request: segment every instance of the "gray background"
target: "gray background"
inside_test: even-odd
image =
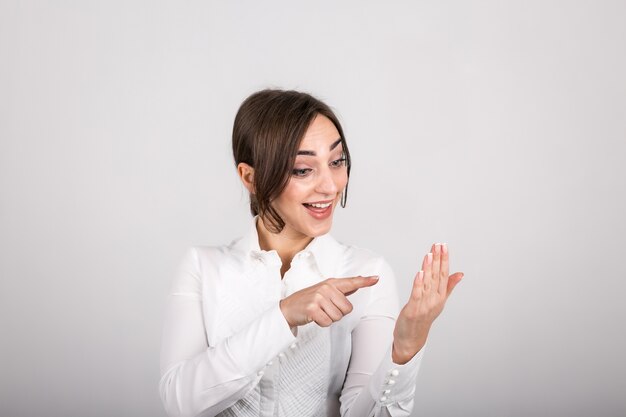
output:
[[[626,3],[622,1],[509,1],[343,2],[1,1],[0,6],[0,307],[1,342],[0,415],[7,416],[164,416],[157,391],[160,335],[166,291],[187,245],[227,243],[244,232],[249,222],[247,197],[237,179],[229,148],[232,122],[239,103],[254,90],[273,86],[306,90],[331,103],[343,121],[354,162],[348,207],[337,212],[333,233],[338,239],[383,253],[395,269],[404,299],[423,255],[434,241],[450,244],[453,268],[466,274],[433,330],[418,385],[414,416],[626,416],[624,271],[618,256],[624,255],[626,167]]]

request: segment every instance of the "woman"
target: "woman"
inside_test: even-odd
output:
[[[430,327],[463,274],[448,275],[448,253],[446,245],[435,244],[423,259],[422,270],[417,273],[408,302],[399,312],[394,274],[383,258],[367,250],[339,243],[328,234],[337,203],[345,207],[350,169],[350,156],[340,123],[328,106],[307,94],[293,91],[263,90],[246,99],[236,115],[233,132],[233,151],[239,177],[250,194],[250,206],[254,218],[247,235],[223,247],[192,247],[185,256],[170,295],[162,342],[160,394],[169,416],[403,416],[411,414],[417,372]]]

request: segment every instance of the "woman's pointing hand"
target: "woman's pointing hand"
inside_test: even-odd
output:
[[[290,295],[280,301],[280,308],[290,327],[307,324],[313,321],[322,327],[326,327],[339,320],[352,311],[353,307],[346,297],[361,288],[372,286],[378,282],[378,277],[359,277],[345,278],[330,278],[310,287],[305,288]]]

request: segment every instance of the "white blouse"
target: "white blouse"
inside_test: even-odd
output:
[[[398,299],[394,274],[385,259],[367,250],[339,243],[328,234],[313,239],[309,245],[295,256],[289,269],[281,280],[281,261],[276,251],[262,251],[259,246],[255,219],[247,235],[224,247],[192,247],[186,253],[169,295],[162,340],[160,395],[169,416],[252,416],[275,417],[340,416],[349,417],[409,416],[412,411],[416,380],[423,349],[404,365],[393,364],[391,356],[394,323],[398,313]],[[353,306],[353,311],[328,327],[321,327],[313,322],[291,330],[279,307],[279,301],[297,291],[328,278],[359,276],[379,275],[380,279],[374,286],[360,289],[348,297]]]

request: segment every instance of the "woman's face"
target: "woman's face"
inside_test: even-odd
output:
[[[347,170],[339,133],[333,123],[326,116],[318,115],[313,121],[306,132],[300,144],[293,171],[286,187],[278,198],[273,201],[272,205],[284,221],[286,225],[282,232],[293,237],[316,237],[327,233],[331,227],[334,210],[348,181]]]

